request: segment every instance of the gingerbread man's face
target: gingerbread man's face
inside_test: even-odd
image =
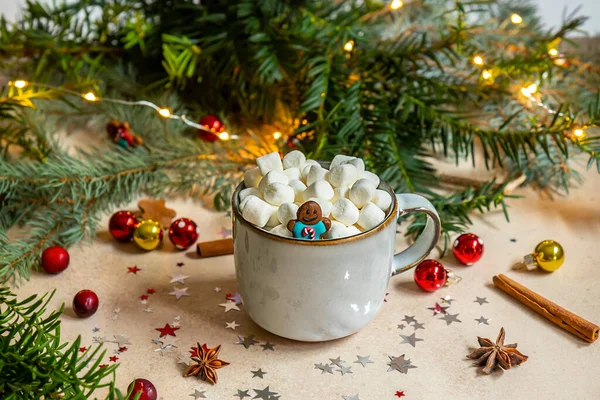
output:
[[[322,220],[322,212],[320,207],[318,203],[313,201],[309,201],[302,204],[299,208],[297,212],[297,219],[301,222],[307,225],[312,225],[316,224]]]

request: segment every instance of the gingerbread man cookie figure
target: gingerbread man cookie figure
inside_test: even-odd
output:
[[[287,229],[292,232],[294,238],[306,240],[317,240],[331,228],[331,221],[327,218],[323,217],[321,208],[317,202],[313,201],[308,201],[300,206],[296,214],[297,218],[296,220],[290,220],[287,225]]]

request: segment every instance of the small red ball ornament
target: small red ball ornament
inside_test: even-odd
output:
[[[129,211],[119,211],[111,217],[109,224],[109,230],[112,236],[117,240],[123,242],[127,242],[132,240],[134,231],[137,226],[139,222],[137,218],[134,214]]]
[[[69,264],[70,258],[69,254],[66,249],[60,246],[53,246],[44,250],[42,254],[41,260],[42,266],[45,271],[50,274],[56,274],[61,272],[67,268]]]
[[[445,268],[442,264],[434,260],[428,259],[421,262],[416,268],[414,274],[414,279],[417,285],[422,289],[428,292],[433,292],[445,285],[447,278],[447,272]]]
[[[198,238],[198,228],[195,222],[188,218],[180,218],[172,223],[169,229],[169,238],[175,247],[179,249],[183,250],[187,249],[195,243]]]
[[[137,394],[141,394],[138,400],[157,400],[157,391],[154,385],[150,381],[146,379],[139,378],[130,384],[128,388],[128,392],[132,391],[128,399],[136,399]]]
[[[210,142],[216,142],[219,138],[218,134],[224,131],[225,127],[221,120],[217,116],[211,115],[206,115],[200,119],[199,124],[210,131],[199,129],[198,128],[197,133],[198,137],[205,141]]]
[[[453,252],[457,260],[464,265],[472,265],[481,259],[484,249],[483,240],[474,234],[468,233],[459,236],[453,243]]]
[[[82,318],[87,318],[91,316],[98,310],[99,301],[98,297],[93,291],[85,289],[78,292],[75,296],[73,300],[72,306],[74,311],[76,315]]]

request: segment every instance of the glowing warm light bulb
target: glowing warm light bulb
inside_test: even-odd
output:
[[[162,108],[157,110],[159,114],[160,115],[165,118],[169,118],[171,116],[171,112],[167,109],[166,108]]]
[[[533,83],[527,87],[527,91],[531,94],[537,92],[538,88],[537,84]]]
[[[584,130],[580,128],[577,128],[573,130],[573,135],[578,138],[583,138],[585,136],[585,132]]]
[[[472,58],[474,59],[472,60],[474,64],[480,66],[484,64],[484,59],[480,56],[478,55]]]
[[[521,24],[523,21],[522,17],[518,14],[514,13],[515,14],[512,14],[510,18],[512,23],[515,24]]]
[[[548,54],[553,57],[556,57],[559,53],[557,49],[556,48],[552,48],[548,50]]]
[[[223,132],[219,133],[219,138],[224,141],[229,140],[230,138],[230,136],[228,132]]]
[[[84,93],[83,98],[86,100],[92,102],[99,100],[93,92],[89,92],[85,94]]]
[[[531,97],[531,92],[527,89],[529,88],[524,87],[520,89],[521,94],[522,94],[526,97]]]
[[[28,84],[28,82],[24,80],[17,80],[13,82],[13,86],[14,86],[19,89],[21,89],[27,86]]]
[[[482,73],[482,78],[485,79],[490,79],[492,76],[491,72],[488,70],[483,70]]]
[[[278,131],[273,133],[273,138],[276,140],[280,139],[282,137],[282,133]]]
[[[392,10],[396,10],[400,8],[404,5],[403,1],[399,0],[394,0],[390,3],[390,7]]]
[[[354,45],[354,41],[353,40],[349,40],[344,46],[344,50],[348,52],[351,52],[353,49]]]

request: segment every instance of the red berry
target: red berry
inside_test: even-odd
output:
[[[428,259],[421,262],[416,268],[414,274],[414,279],[417,285],[422,289],[429,292],[435,291],[446,284],[447,276],[446,270],[442,264],[437,261]]]
[[[132,240],[134,231],[138,224],[138,220],[136,216],[129,211],[119,211],[112,216],[109,223],[109,230],[112,236],[118,241],[127,242]]]
[[[169,238],[174,245],[179,249],[185,250],[194,244],[198,238],[198,228],[195,222],[188,218],[180,218],[172,223],[169,229]]]
[[[138,400],[157,400],[157,392],[155,387],[150,381],[146,379],[139,378],[130,384],[128,388],[128,392],[132,391],[128,399],[135,399],[139,392],[141,394]]]
[[[91,316],[98,310],[99,301],[98,297],[93,291],[85,289],[78,292],[75,296],[73,300],[72,306],[74,311],[76,315],[82,318],[87,318]]]
[[[70,258],[69,254],[66,249],[60,246],[53,246],[46,249],[42,254],[41,260],[42,266],[47,273],[52,274],[56,274],[61,272],[67,268],[69,264]]]

